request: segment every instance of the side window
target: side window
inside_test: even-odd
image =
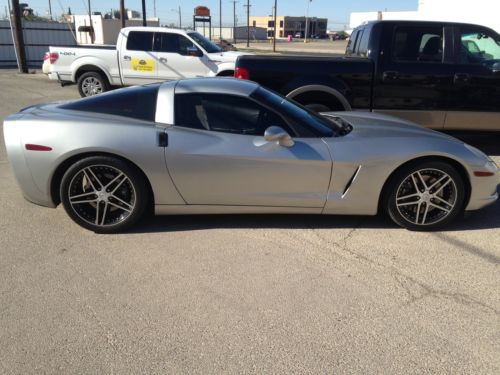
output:
[[[443,29],[439,27],[402,27],[397,29],[394,35],[392,51],[392,56],[394,61],[409,62],[442,62],[443,58]]]
[[[178,53],[182,55],[187,55],[187,49],[190,47],[195,47],[194,43],[183,35],[170,33],[161,33],[156,36],[155,50],[159,52]]]
[[[127,41],[126,49],[132,51],[153,51],[153,38],[154,32],[145,32],[133,31],[128,34]]]
[[[211,94],[177,94],[175,98],[175,122],[176,126],[187,127],[197,129],[230,133],[262,136],[266,128],[270,126],[279,126],[293,134],[286,123],[280,116],[257,103],[245,97],[229,95]]]
[[[153,122],[155,120],[157,97],[160,84],[149,84],[151,85],[133,87],[126,90],[119,90],[99,95],[92,96],[81,100],[61,105],[60,108],[89,112],[94,112],[144,120]]]
[[[460,43],[459,62],[466,64],[483,64],[493,60],[500,60],[500,38],[497,36],[481,30],[463,29],[460,34]]]
[[[346,49],[346,54],[350,55],[354,52],[355,44],[358,35],[360,31],[359,30],[355,30],[351,35],[348,42]]]
[[[356,54],[357,56],[366,57],[367,57],[368,53],[368,47],[370,32],[366,31],[364,31],[359,38]]]

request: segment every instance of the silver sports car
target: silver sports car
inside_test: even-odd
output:
[[[465,210],[476,210],[494,202],[498,198],[499,170],[493,161],[480,151],[453,138],[392,117],[360,112],[325,113],[318,115],[254,83],[228,78],[212,78],[176,81],[123,89],[85,99],[28,107],[8,117],[4,123],[4,135],[10,161],[25,198],[37,204],[54,208],[61,202],[70,217],[81,226],[100,233],[122,231],[140,219],[149,206],[158,214],[273,213],[374,215],[383,210],[399,225],[414,230],[434,229],[449,223]]]

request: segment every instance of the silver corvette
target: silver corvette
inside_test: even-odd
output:
[[[395,118],[370,113],[350,112],[316,114],[254,83],[226,78],[211,78],[168,82],[118,90],[86,99],[27,107],[4,121],[4,133],[9,159],[24,196],[33,203],[54,208],[61,202],[70,217],[81,226],[100,233],[122,231],[139,220],[149,206],[157,214],[276,213],[372,215],[385,211],[398,225],[414,230],[435,229],[449,223],[465,210],[476,210],[494,202],[498,198],[499,170],[493,161],[480,151],[453,138]]]

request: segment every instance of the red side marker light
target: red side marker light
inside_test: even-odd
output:
[[[239,67],[236,67],[234,75],[236,79],[244,79],[249,80],[250,78],[250,74],[248,69]]]
[[[474,176],[479,177],[489,177],[494,176],[494,172],[475,171],[474,172]]]
[[[26,150],[37,151],[52,151],[52,148],[48,146],[39,145],[33,144],[26,144],[25,146]]]

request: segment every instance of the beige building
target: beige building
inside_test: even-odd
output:
[[[295,37],[304,37],[306,30],[306,17],[277,16],[277,38],[287,38],[289,34]],[[314,36],[322,37],[326,36],[328,19],[324,18],[308,17],[307,35],[308,39]],[[272,38],[274,34],[274,18],[271,16],[250,16],[250,26],[256,28],[266,28],[268,38]]]

